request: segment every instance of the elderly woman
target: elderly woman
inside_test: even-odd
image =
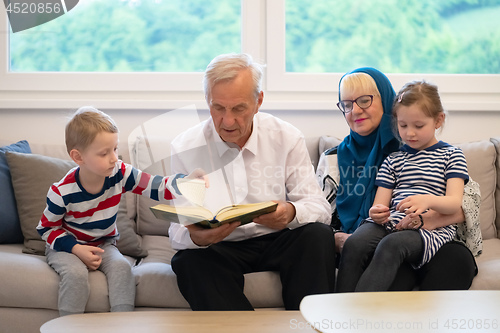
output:
[[[395,95],[394,89],[386,76],[375,68],[359,68],[343,76],[340,81],[338,107],[343,113],[350,128],[350,133],[339,146],[328,150],[322,154],[317,173],[325,194],[332,205],[332,226],[335,231],[335,241],[338,253],[342,252],[343,244],[359,225],[361,221],[369,216],[369,210],[372,205],[376,190],[374,183],[379,168],[386,157],[391,153],[399,149],[400,143],[392,128],[392,106]],[[416,271],[408,264],[402,264],[390,290],[411,290],[417,285],[423,290],[468,289],[477,273],[477,267],[471,251],[462,242],[449,242],[440,248],[431,261]],[[464,211],[454,215],[442,215],[434,211],[429,211],[423,214],[423,228],[432,229],[465,221]],[[413,218],[409,215],[400,222],[399,228],[413,228]],[[337,291],[347,291],[344,284],[349,285],[338,279]],[[466,205],[475,207],[477,214],[478,202]],[[470,196],[464,196],[464,201],[471,200]]]

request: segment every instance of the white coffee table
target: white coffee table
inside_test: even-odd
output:
[[[207,333],[211,332],[224,333],[268,333],[291,332],[299,330],[299,332],[315,332],[305,320],[299,311],[286,311],[260,310],[251,312],[245,311],[222,311],[204,312],[182,311],[140,311],[121,313],[97,313],[74,315],[56,318],[42,325],[40,333],[87,333],[91,332],[122,333],[167,333],[171,332],[180,333]]]
[[[430,291],[396,292],[352,293],[315,295],[305,297],[300,306],[300,311],[311,326],[321,332],[354,332],[358,333],[367,332],[474,332],[500,332],[500,291],[489,291]]]

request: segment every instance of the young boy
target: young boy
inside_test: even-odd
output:
[[[100,269],[107,277],[111,311],[133,311],[135,298],[135,282],[130,265],[114,245],[119,235],[116,224],[116,218],[122,193],[128,191],[141,195],[146,195],[155,200],[170,200],[181,194],[177,187],[177,179],[185,176],[180,174],[168,177],[152,176],[120,161],[117,154],[118,138],[118,128],[109,116],[92,107],[82,107],[73,116],[66,126],[66,144],[69,155],[78,166],[69,171],[61,181],[52,185],[47,194],[47,204],[37,228],[38,232],[47,243],[46,255],[48,264],[61,276],[59,291],[58,306],[60,315],[83,313],[90,293],[87,271]],[[202,176],[202,172],[196,171],[188,177]]]

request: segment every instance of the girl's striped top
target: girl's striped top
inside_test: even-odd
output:
[[[383,163],[377,176],[375,184],[382,187],[393,189],[391,205],[391,220],[395,225],[405,216],[404,212],[395,211],[396,205],[406,197],[419,194],[430,194],[443,197],[446,193],[446,183],[449,178],[463,178],[466,184],[469,179],[466,160],[464,154],[459,148],[444,142],[440,141],[434,145],[424,150],[416,150],[405,144],[400,151],[391,154]],[[445,243],[453,239],[457,227],[453,225],[429,231],[424,229],[419,229],[424,242],[424,253],[422,264],[428,262],[439,248]]]

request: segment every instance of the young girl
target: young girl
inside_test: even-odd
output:
[[[339,292],[356,291],[381,291],[389,289],[401,264],[406,261],[418,268],[429,261],[442,245],[452,240],[456,232],[456,225],[429,230],[422,228],[423,222],[422,215],[430,208],[442,214],[452,214],[461,208],[464,185],[469,180],[465,157],[460,149],[436,139],[434,132],[443,125],[445,116],[438,92],[437,87],[426,82],[412,82],[405,85],[396,97],[393,106],[393,116],[404,145],[400,150],[387,157],[380,169],[375,183],[378,187],[370,215],[345,243],[339,270],[339,280],[347,281]],[[414,219],[408,229],[404,229],[397,223],[409,213]]]

